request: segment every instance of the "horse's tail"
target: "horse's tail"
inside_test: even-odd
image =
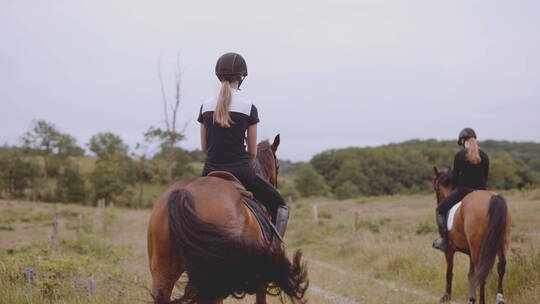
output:
[[[475,266],[475,272],[474,281],[478,284],[482,284],[484,283],[494,264],[497,253],[503,244],[504,236],[506,225],[508,210],[507,204],[504,198],[500,195],[491,196],[488,214],[489,214],[489,222],[482,246],[480,250],[478,262]]]
[[[262,290],[272,295],[287,295],[294,303],[304,303],[303,298],[308,286],[306,265],[301,262],[301,252],[297,251],[294,256],[293,261],[289,260],[283,248],[274,246],[262,245],[254,240],[248,240],[237,233],[233,227],[206,222],[197,215],[192,194],[188,190],[182,189],[171,193],[167,202],[167,208],[169,227],[173,244],[183,267],[189,276],[185,288],[184,295],[173,303],[193,303],[203,301],[211,301],[231,295],[236,298],[242,298],[247,294],[254,294]]]

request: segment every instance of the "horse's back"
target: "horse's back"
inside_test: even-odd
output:
[[[482,244],[488,226],[490,221],[489,213],[491,198],[497,193],[485,190],[476,190],[465,196],[462,201],[462,205],[459,211],[461,220],[462,230],[464,234],[462,237],[467,241],[469,247],[478,247]]]
[[[184,188],[192,193],[195,201],[195,209],[198,215],[205,221],[217,224],[234,225],[234,222],[243,221],[245,216],[245,209],[242,204],[242,195],[232,181],[225,180],[221,178],[208,176],[198,178]]]

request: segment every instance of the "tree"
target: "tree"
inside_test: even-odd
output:
[[[79,202],[84,202],[86,199],[86,189],[84,180],[80,172],[79,167],[72,164],[69,164],[63,168],[58,176],[57,180],[56,189],[56,196],[57,200],[65,203],[72,202],[76,203]]]
[[[345,181],[345,182],[341,184],[336,188],[334,192],[336,196],[339,200],[342,200],[357,197],[359,192],[357,186],[350,181]]]
[[[287,200],[293,200],[293,201],[299,198],[300,194],[293,183],[285,181],[279,183],[279,191],[282,196]]]
[[[65,133],[61,133],[55,125],[44,120],[34,121],[30,131],[26,132],[21,138],[24,147],[28,149],[38,150],[43,158],[45,177],[45,181],[50,176],[54,176],[58,171],[60,166],[59,163],[63,162],[67,156],[76,156],[84,154],[84,150],[76,145],[76,140],[71,136]],[[51,156],[54,155],[56,159],[51,160]]]
[[[105,160],[105,159],[109,160],[120,157],[127,157],[128,147],[119,136],[109,132],[99,133],[91,137],[91,138],[88,144],[90,150],[96,154],[99,158]]]
[[[300,193],[303,197],[317,196],[321,196],[325,195],[329,192],[329,188],[326,183],[323,176],[316,171],[311,164],[304,164],[300,169],[297,176],[294,181],[296,188]]]
[[[93,189],[95,199],[105,199],[107,203],[114,201],[127,187],[135,181],[135,170],[132,159],[128,155],[128,147],[119,136],[109,132],[105,133],[99,133],[91,138],[88,144],[90,150],[96,154],[99,158],[93,171],[91,174],[90,179]]]
[[[158,140],[161,144],[162,154],[164,155],[164,159],[168,162],[167,171],[167,182],[172,183],[174,176],[173,169],[176,165],[175,145],[185,138],[181,131],[178,131],[177,120],[181,102],[181,91],[182,73],[179,58],[177,55],[177,60],[174,72],[174,86],[173,101],[169,102],[167,96],[162,74],[160,61],[158,61],[158,75],[161,91],[165,129],[151,126],[145,135]]]
[[[112,160],[98,160],[96,164],[94,171],[91,173],[90,180],[92,184],[95,198],[96,200],[103,199],[108,203],[115,201],[115,199],[125,191],[128,185],[132,183],[133,179],[132,178],[133,173],[124,163]]]
[[[0,157],[0,196],[3,196],[4,192],[9,198],[19,198],[24,196],[24,190],[33,186],[39,177],[40,175],[40,170],[39,166],[14,155],[9,155]]]

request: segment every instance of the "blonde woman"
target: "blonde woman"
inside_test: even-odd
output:
[[[198,120],[200,124],[201,148],[206,155],[203,176],[213,171],[227,171],[236,176],[243,184],[247,190],[251,191],[257,200],[264,204],[271,215],[273,220],[280,235],[284,235],[288,219],[288,208],[283,198],[271,184],[256,174],[254,167],[257,153],[257,125],[259,121],[257,109],[248,98],[243,95],[239,88],[247,74],[247,66],[243,57],[235,53],[228,53],[221,56],[216,63],[215,73],[221,83],[221,88],[218,96],[209,99],[201,106]]]
[[[477,137],[475,131],[470,128],[465,128],[459,133],[458,144],[463,146],[463,150],[455,154],[452,179],[453,191],[439,203],[436,212],[437,223],[441,239],[434,242],[432,247],[447,252],[447,232],[446,218],[448,211],[468,194],[475,190],[485,190],[487,185],[489,169],[489,159],[487,154],[480,150],[477,141]]]

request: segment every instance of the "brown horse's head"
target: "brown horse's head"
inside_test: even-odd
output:
[[[278,147],[280,143],[280,135],[278,134],[271,145],[268,140],[260,142],[257,146],[257,158],[255,167],[257,172],[275,187],[277,187],[277,178],[279,170],[279,162],[276,156],[276,152]]]
[[[439,171],[437,167],[433,167],[435,175],[433,182],[433,187],[436,194],[437,204],[439,204],[452,190],[452,170],[449,168]]]

